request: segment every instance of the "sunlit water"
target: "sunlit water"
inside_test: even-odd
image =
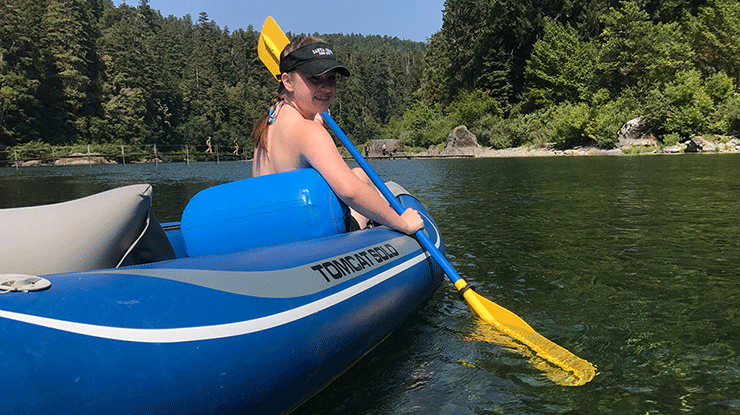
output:
[[[476,325],[465,302],[460,300],[446,280],[429,303],[373,352],[296,412],[302,414],[326,413],[369,414],[613,414],[740,413],[740,157],[733,155],[584,157],[395,161],[372,162],[383,179],[394,180],[416,195],[430,211],[443,232],[449,260],[466,280],[477,285],[479,293],[517,313],[540,333],[597,366],[599,375],[584,387],[558,387],[520,355],[473,337]],[[0,208],[58,202],[127,184],[147,182],[154,186],[154,209],[160,221],[177,221],[189,198],[204,187],[249,176],[252,164],[241,162],[209,163],[0,169]]]

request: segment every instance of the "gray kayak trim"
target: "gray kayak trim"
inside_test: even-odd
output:
[[[103,326],[67,321],[0,310],[0,317],[21,322],[77,334],[106,339],[124,341],[144,343],[173,343],[210,340],[238,336],[265,330],[287,324],[320,312],[362,293],[420,263],[428,260],[429,254],[425,251],[362,282],[336,293],[296,308],[275,314],[259,318],[231,323],[203,326],[162,329],[143,329]]]
[[[331,287],[374,271],[378,267],[387,262],[374,251],[381,250],[395,257],[404,257],[419,249],[418,245],[413,239],[405,237],[396,237],[385,242],[371,245],[351,252],[286,269],[259,271],[237,271],[161,268],[113,269],[89,272],[93,274],[122,274],[165,279],[194,285],[235,294],[267,298],[290,298],[315,294]]]

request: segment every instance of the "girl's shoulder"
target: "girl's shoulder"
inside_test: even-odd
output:
[[[280,128],[281,133],[289,136],[291,141],[299,141],[305,143],[325,142],[327,140],[333,141],[325,127],[314,120],[308,120],[300,116],[291,114],[291,116],[285,118],[285,123],[281,123]]]

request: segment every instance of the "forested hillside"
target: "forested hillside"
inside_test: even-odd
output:
[[[38,141],[55,145],[76,143],[159,144],[202,144],[211,135],[215,143],[230,147],[236,138],[250,151],[249,136],[253,123],[266,111],[271,92],[278,86],[257,56],[258,32],[252,27],[230,31],[217,25],[203,12],[194,23],[190,17],[164,17],[144,0],[136,7],[125,5],[114,7],[111,0],[5,0],[0,7],[0,142],[8,146]],[[420,83],[424,44],[385,37],[326,35],[326,39],[335,44],[340,58],[353,70],[353,77],[342,83],[331,112],[355,140],[374,139],[393,114],[403,114]]]
[[[627,120],[640,116],[644,131],[666,141],[675,141],[693,134],[738,134],[740,130],[740,3],[736,0],[644,0],[628,1],[606,0],[446,0],[443,28],[428,41],[421,95],[423,101],[404,117],[401,129],[408,132],[411,126],[428,125],[430,130],[446,130],[451,123],[463,121],[487,144],[501,148],[528,143],[556,142],[566,147],[583,144],[611,147],[616,139],[616,132]],[[432,136],[416,135],[421,146],[440,139]]]
[[[565,147],[590,144],[611,148],[621,125],[639,115],[644,131],[668,143],[695,134],[739,134],[740,126],[740,4],[735,0],[538,0],[446,0],[442,28],[424,44],[387,37],[332,34],[321,35],[334,45],[340,58],[354,74],[341,82],[331,114],[357,144],[376,138],[400,138],[407,146],[424,148],[443,142],[452,128],[465,123],[484,145],[499,147],[556,142]],[[276,84],[257,57],[258,28],[221,28],[203,11],[194,22],[191,17],[164,17],[143,0],[135,7],[123,4],[115,8],[111,0],[4,0],[0,5],[0,144],[10,147],[31,143],[76,144],[114,143],[123,145],[180,144],[201,145],[211,135],[215,143],[230,147],[235,139],[251,152],[248,136],[254,121],[266,111],[268,99]]]

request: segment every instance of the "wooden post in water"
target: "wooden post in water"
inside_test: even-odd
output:
[[[18,163],[17,152],[14,148],[14,164],[17,171],[18,169]]]
[[[186,165],[189,165],[189,148],[187,144],[186,147]]]
[[[92,162],[91,164],[90,150],[90,146],[88,143],[87,148],[87,154],[88,164],[91,168]]]
[[[158,166],[157,154],[157,150],[156,143],[154,145],[154,155],[155,167]]]
[[[125,146],[121,145],[122,157],[122,163],[124,167],[125,165],[125,156],[124,147]]]

